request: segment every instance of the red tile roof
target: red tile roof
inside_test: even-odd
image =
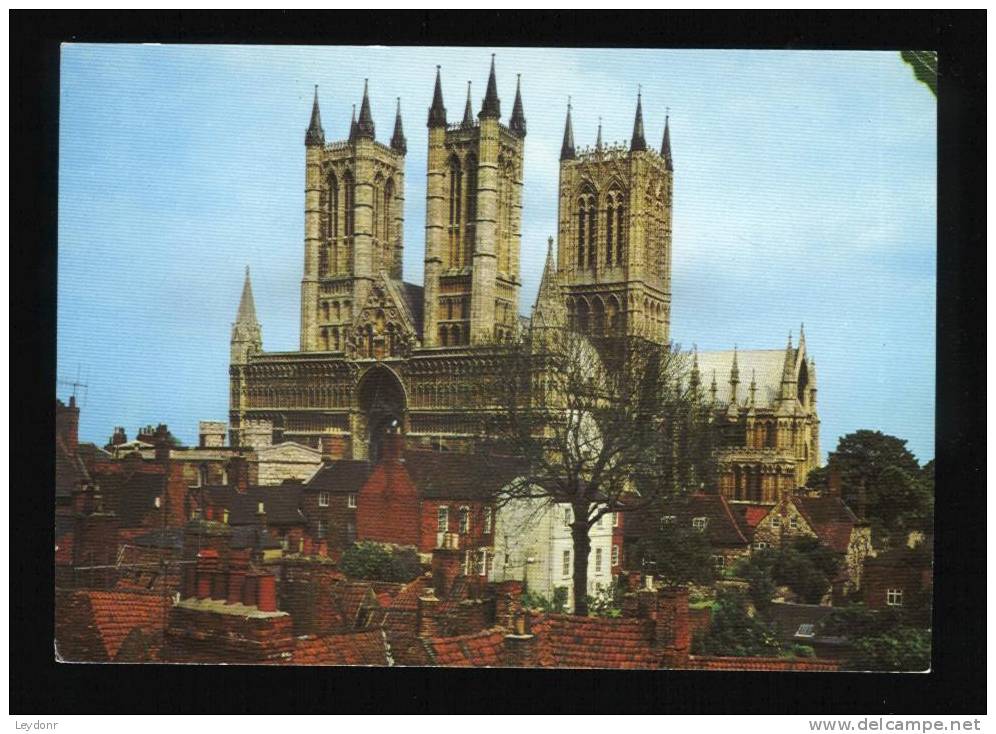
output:
[[[66,661],[95,662],[114,661],[123,642],[133,630],[140,629],[152,636],[162,633],[165,617],[170,601],[159,594],[137,593],[113,591],[72,591],[58,593],[56,602],[55,627],[56,645],[59,657]]]
[[[839,497],[832,496],[812,497],[800,496],[793,499],[794,504],[823,543],[838,553],[845,553],[850,543],[851,533],[858,520],[854,514]]]
[[[468,667],[500,667],[503,663],[505,630],[498,627],[474,633],[455,637],[435,638],[422,640],[432,664],[443,666]]]
[[[381,629],[354,633],[302,638],[297,639],[291,659],[291,664],[300,665],[388,666],[392,664],[385,634]]]
[[[772,506],[752,505],[745,506],[743,515],[746,523],[751,529],[756,528],[759,523],[772,511]]]
[[[559,667],[590,668],[655,668],[659,666],[659,652],[654,649],[652,641],[652,621],[641,619],[615,619],[549,614],[531,629],[541,639],[541,665]]]

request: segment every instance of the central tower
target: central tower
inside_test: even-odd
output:
[[[563,279],[569,321],[573,328],[595,337],[640,336],[663,345],[669,340],[671,247],[671,222],[673,166],[668,125],[666,121],[660,152],[648,148],[645,139],[641,98],[639,94],[633,132],[629,145],[603,145],[600,123],[594,148],[576,149],[569,103],[560,161],[558,216],[559,226],[558,269]]]
[[[438,66],[432,105],[428,117],[428,144],[423,346],[440,347],[483,344],[510,336],[517,326],[520,280],[519,257],[520,252],[523,151],[526,128],[518,84],[512,114],[507,127],[500,122],[500,108],[493,57],[482,107],[475,120],[471,107],[470,84],[462,122],[447,125]]]
[[[402,275],[405,138],[402,131],[399,100],[394,130],[389,146],[376,141],[366,81],[358,117],[354,115],[347,140],[325,144],[316,88],[310,125],[306,133],[305,256],[302,290],[300,347],[302,351],[343,351],[352,337],[359,310],[363,308],[375,280],[379,277],[400,281]]]

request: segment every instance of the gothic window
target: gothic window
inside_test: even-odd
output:
[[[616,202],[615,202],[614,192],[610,193],[606,207],[606,221],[605,225],[606,235],[606,264],[611,265],[613,261],[613,228],[615,223],[614,214]]]
[[[600,298],[595,298],[592,311],[592,320],[591,329],[594,336],[602,336],[605,332],[605,311],[603,303]]]
[[[579,202],[578,213],[578,226],[577,249],[577,265],[579,269],[584,268],[584,254],[585,250],[584,237],[586,229],[586,220],[585,222],[586,212],[583,202]]]
[[[450,160],[449,219],[449,267],[456,267],[460,266],[460,246],[461,242],[460,233],[462,202],[462,194],[463,174],[458,157],[453,156]]]
[[[460,260],[460,265],[465,266],[471,262],[475,244],[474,242],[476,230],[477,204],[477,179],[478,167],[476,157],[472,154],[467,157],[465,165],[465,192],[466,200],[464,226],[463,249]]]
[[[354,233],[355,219],[354,205],[355,199],[355,184],[351,173],[347,172],[345,176],[344,208],[345,220],[344,235],[348,238],[352,237]]]
[[[619,319],[619,314],[620,308],[618,300],[615,296],[610,296],[607,301],[606,308],[606,327],[607,333],[613,334],[617,332],[620,326]]]
[[[329,319],[329,303],[326,301],[322,301],[322,319],[327,322]]]
[[[623,260],[623,251],[624,247],[626,230],[625,225],[625,203],[622,194],[619,194],[615,208],[615,218],[616,234],[615,238],[616,252],[616,264],[621,264]]]
[[[321,330],[322,346],[323,350],[327,351],[329,348],[329,336],[327,328],[322,328]]]
[[[577,331],[581,333],[589,333],[589,307],[587,301],[584,299],[579,299],[577,306]]]
[[[439,340],[441,346],[448,346],[448,329],[445,325],[439,326]]]
[[[595,267],[597,256],[596,250],[597,246],[597,221],[598,215],[594,197],[590,197],[588,201],[588,209],[587,216],[588,222],[587,245],[587,265],[591,268]]]
[[[382,234],[383,264],[384,269],[390,271],[393,259],[392,247],[394,238],[392,230],[393,226],[393,221],[394,185],[392,180],[388,179],[385,184],[383,194],[382,220],[381,230]]]

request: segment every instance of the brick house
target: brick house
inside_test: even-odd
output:
[[[368,478],[359,491],[357,513],[357,539],[413,546],[426,555],[442,546],[444,534],[452,534],[468,568],[475,566],[485,577],[493,544],[494,496],[520,474],[520,466],[513,460],[467,454],[418,450],[402,450],[402,436],[392,434],[385,437],[380,460],[374,465]]]
[[[923,621],[929,625],[929,614],[931,602],[933,563],[933,541],[927,540],[911,548],[908,546],[887,550],[865,560],[862,594],[866,606],[871,609],[898,609],[923,617]]]
[[[307,530],[315,541],[326,541],[331,558],[338,559],[343,551],[357,541],[357,509],[360,490],[369,478],[373,467],[368,461],[341,460],[324,463],[304,485],[301,494],[301,509],[307,521]]]

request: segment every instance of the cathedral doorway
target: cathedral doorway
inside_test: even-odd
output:
[[[406,401],[404,389],[397,375],[387,367],[375,366],[366,372],[361,379],[357,391],[358,405],[361,415],[360,435],[354,435],[354,440],[364,441],[367,446],[367,458],[371,461],[377,461],[380,455],[381,445],[386,434],[403,433],[406,410]]]

